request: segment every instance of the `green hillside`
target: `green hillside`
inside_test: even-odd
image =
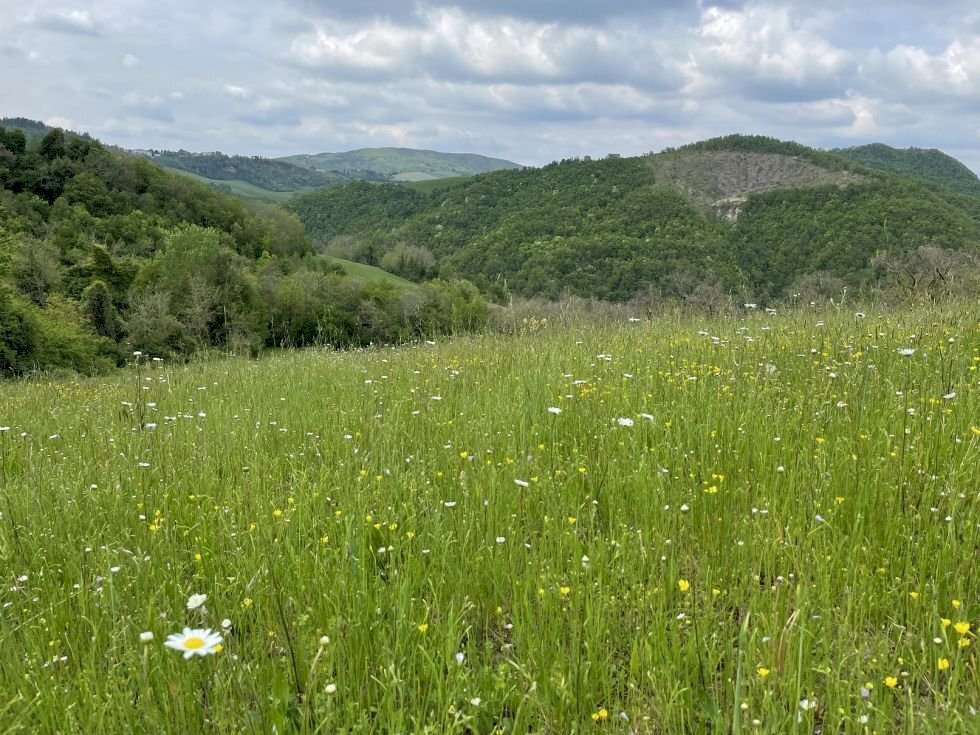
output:
[[[384,148],[368,148],[339,153],[324,153],[312,155],[295,155],[277,159],[319,171],[372,171],[386,176],[395,181],[420,181],[432,179],[467,176],[499,170],[520,168],[519,164],[510,161],[473,154],[457,153],[444,153],[435,151],[388,147]]]
[[[243,180],[224,180],[212,179],[179,169],[170,169],[177,174],[191,178],[210,187],[216,191],[246,199],[254,199],[272,202],[285,202],[294,195],[297,191],[274,191],[265,189]]]
[[[872,281],[871,259],[878,253],[905,253],[927,245],[951,249],[975,248],[980,240],[980,225],[971,215],[980,199],[966,195],[943,196],[912,180],[875,171],[840,156],[768,138],[729,136],[650,156],[593,161],[567,160],[537,169],[506,170],[477,176],[441,192],[409,191],[396,187],[343,186],[298,196],[289,204],[315,240],[345,240],[359,259],[376,265],[393,249],[413,248],[431,253],[434,273],[459,273],[500,298],[504,290],[520,295],[556,297],[562,293],[624,301],[651,287],[665,294],[682,295],[700,283],[761,298],[783,297],[805,277],[821,272],[854,289]]]
[[[392,284],[404,289],[416,289],[417,285],[394,274],[374,266],[339,258],[330,258],[331,262],[339,264],[347,275],[354,279],[367,283],[380,282]]]
[[[857,162],[867,167],[896,174],[916,177],[931,184],[947,187],[962,194],[980,196],[980,179],[977,174],[959,161],[939,150],[915,148],[899,149],[880,143],[871,144],[835,150],[833,153]]]
[[[268,347],[384,343],[479,327],[487,320],[486,304],[469,284],[439,281],[419,287],[366,265],[342,263],[315,253],[296,217],[276,205],[234,198],[136,156],[109,149],[97,141],[51,129],[40,138],[0,126],[0,378],[56,368],[95,373],[130,360],[133,352],[169,358],[215,349],[254,353]]]
[[[262,190],[281,193],[290,193],[300,190],[324,187],[357,180],[387,180],[371,171],[358,171],[346,173],[335,171],[319,171],[295,165],[279,160],[253,156],[229,156],[219,152],[203,153],[192,153],[185,151],[151,151],[147,152],[154,162],[167,168],[188,172],[213,181],[242,181]]]

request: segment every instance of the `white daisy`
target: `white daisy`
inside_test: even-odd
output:
[[[203,657],[217,652],[223,639],[221,635],[209,629],[191,629],[185,627],[182,632],[169,635],[164,645],[173,649],[183,652],[185,660],[197,655]]]
[[[186,604],[187,610],[193,610],[202,606],[207,598],[207,594],[193,594],[189,596]]]

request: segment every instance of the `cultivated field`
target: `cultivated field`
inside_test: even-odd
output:
[[[499,733],[980,733],[976,634],[980,621],[980,331],[974,307],[889,314],[748,314],[735,320],[632,321],[602,329],[530,325],[523,336],[472,338],[350,353],[315,351],[185,366],[151,361],[106,379],[0,385],[0,733],[250,732]]]

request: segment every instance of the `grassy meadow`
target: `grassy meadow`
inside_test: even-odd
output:
[[[844,733],[980,733],[976,634],[980,623],[980,317],[975,306],[898,313],[748,314],[727,320],[684,318],[565,329],[531,321],[519,335],[471,337],[386,349],[281,353],[256,361],[233,358],[181,365],[147,359],[106,378],[0,384],[0,733]],[[187,626],[221,635],[189,659],[163,643]]]

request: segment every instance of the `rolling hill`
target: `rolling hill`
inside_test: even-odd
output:
[[[283,161],[255,156],[229,156],[219,152],[203,153],[193,153],[181,150],[176,152],[170,151],[146,151],[154,163],[170,169],[193,174],[211,182],[240,181],[269,192],[290,194],[297,191],[319,188],[357,180],[386,180],[368,171],[341,173],[337,171],[318,171],[293,165]]]
[[[369,265],[345,262],[314,252],[298,219],[277,205],[228,196],[194,180],[194,173],[179,175],[148,160],[59,129],[31,130],[0,126],[0,378],[53,370],[99,372],[143,356],[179,358],[201,351],[217,350],[256,354],[263,349],[317,344],[343,346],[399,342],[446,332],[479,329],[487,322],[487,305],[471,284],[442,281],[417,285]]]
[[[976,214],[980,198],[947,190],[935,191],[919,181],[877,171],[842,156],[768,138],[732,135],[643,157],[561,161],[542,168],[498,171],[470,178],[437,192],[407,191],[401,187],[349,185],[297,196],[287,206],[302,219],[312,240],[325,244],[341,239],[371,263],[396,246],[425,249],[435,257],[435,272],[460,273],[490,294],[556,297],[562,293],[625,301],[651,287],[663,293],[679,292],[701,282],[761,298],[784,297],[805,278],[821,273],[857,289],[872,281],[871,259],[880,252],[900,253],[931,245],[951,249],[977,248],[980,228]]]
[[[831,152],[871,168],[900,175],[911,176],[936,186],[946,187],[960,193],[980,197],[980,178],[969,168],[954,158],[936,149],[909,148],[899,149],[880,143],[871,144],[841,149],[836,149]]]
[[[314,155],[295,155],[276,159],[319,171],[371,171],[388,177],[393,181],[420,181],[453,177],[469,176],[499,170],[522,168],[519,163],[468,153],[444,153],[435,151],[404,148],[385,147],[381,148],[368,148],[339,153],[322,153]]]

